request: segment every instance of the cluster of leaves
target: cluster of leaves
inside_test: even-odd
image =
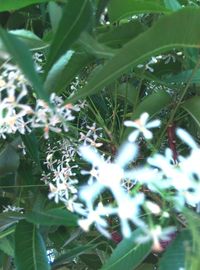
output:
[[[156,133],[153,143],[160,152],[168,143],[175,156],[176,152],[183,153],[188,151],[178,143],[174,143],[174,132],[171,126],[181,126],[189,130],[198,142],[200,129],[200,87],[200,60],[199,56],[200,38],[200,1],[174,0],[158,0],[154,1],[144,0],[59,0],[55,1],[41,0],[0,0],[0,60],[2,65],[5,61],[17,64],[30,83],[30,105],[34,96],[49,102],[50,93],[54,92],[64,98],[66,103],[74,103],[83,99],[87,100],[87,110],[80,112],[82,120],[86,116],[89,121],[97,123],[105,131],[105,139],[102,151],[112,156],[122,141],[126,138],[130,131],[122,125],[126,118],[137,119],[141,113],[148,112],[151,117],[156,115],[162,118],[162,128]],[[191,230],[183,229],[166,251],[160,255],[151,253],[151,243],[136,245],[133,241],[139,233],[136,229],[130,239],[124,239],[118,244],[99,235],[95,229],[86,234],[77,227],[77,216],[63,208],[63,204],[56,204],[48,199],[48,186],[41,182],[41,174],[44,169],[43,162],[45,158],[46,143],[39,130],[25,135],[16,134],[0,140],[0,205],[2,213],[0,215],[0,268],[5,269],[96,269],[151,269],[158,266],[160,270],[177,269],[184,269],[186,260],[191,253],[190,247],[196,247],[192,255],[193,261],[189,264],[188,269],[200,269],[198,260],[195,256],[198,252],[198,229],[194,224],[199,224],[199,217],[190,213],[186,213]],[[70,131],[50,136],[51,143],[63,138],[77,137],[79,125],[78,120],[73,122]],[[42,65],[43,72],[37,73],[32,56],[35,52],[41,52],[44,58]],[[142,154],[138,162],[143,162],[143,158],[156,150],[141,140]],[[77,76],[81,85],[73,95],[68,95]],[[27,150],[26,158],[21,154],[17,146],[23,142]],[[18,211],[4,211],[8,205],[16,205]],[[171,223],[179,223],[177,216],[172,214]],[[118,222],[111,221],[114,231]],[[84,177],[80,176],[81,182],[85,181]],[[183,226],[181,220],[179,227]]]

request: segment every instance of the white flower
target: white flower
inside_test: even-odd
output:
[[[134,142],[136,140],[140,133],[142,133],[145,138],[148,139],[152,139],[153,136],[151,131],[147,130],[151,128],[159,127],[161,122],[159,121],[161,120],[154,120],[148,123],[147,123],[149,116],[149,114],[145,112],[140,117],[140,118],[134,121],[130,121],[130,120],[124,122],[124,125],[128,127],[133,127],[137,129],[131,133],[128,138],[128,139],[130,142]]]

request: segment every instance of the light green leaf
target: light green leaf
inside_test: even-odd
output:
[[[174,75],[167,76],[164,80],[163,78],[163,80],[169,83],[179,83],[177,84],[187,83],[187,82],[191,77],[193,73],[193,70],[185,70],[187,71],[183,71],[178,74]],[[191,80],[191,85],[192,83],[199,84],[200,84],[200,69],[196,71]]]
[[[179,0],[164,0],[164,1],[166,8],[170,9],[174,11],[176,11],[180,9],[181,7],[182,9],[182,7],[178,1]]]
[[[37,210],[33,210],[33,211],[26,214],[26,219],[30,222],[37,224],[48,226],[56,225],[73,226],[77,226],[77,216],[70,212],[65,209],[64,209],[54,208],[56,209],[44,210],[39,209]]]
[[[94,59],[94,57],[82,51],[74,52],[74,54],[72,50],[70,50],[65,54],[53,65],[48,74],[44,84],[45,90],[49,93],[53,92],[60,93],[62,89],[69,85],[69,84],[81,70],[84,67]]]
[[[137,0],[122,0],[124,1],[118,0],[111,0],[108,5],[108,8],[109,18],[111,22],[123,19],[123,18],[130,17],[136,14],[153,13],[168,13],[171,11],[158,3],[161,1]]]
[[[5,11],[11,11],[22,8],[28,6],[33,5],[31,4],[42,3],[51,1],[53,0],[0,0],[0,12]]]
[[[186,249],[187,247],[188,249],[191,247],[192,237],[189,231],[185,230],[183,231],[182,231],[170,245],[165,252],[159,261],[159,270],[167,270],[171,269],[176,270],[185,269]]]
[[[62,17],[59,24],[57,31],[55,34],[50,50],[47,61],[46,70],[48,71],[57,60],[70,49],[72,45],[78,38],[83,30],[89,25],[92,14],[92,8],[89,0],[69,0],[64,8]]]
[[[141,232],[141,230],[140,229],[136,229],[132,234],[132,235],[129,239],[125,239],[121,241],[113,252],[111,256],[105,264],[101,269],[102,270],[120,270],[124,269],[129,270],[134,270],[145,258],[150,252],[151,250],[152,243],[149,242],[144,244],[139,244],[135,243],[135,240]]]
[[[8,32],[14,35],[27,45],[30,49],[35,50],[43,49],[44,48],[48,46],[49,45],[44,42],[37,36],[32,32],[24,29],[19,29],[17,30],[11,30]]]
[[[48,270],[51,268],[48,264],[47,255],[43,239],[35,225],[32,224],[25,221],[21,221],[17,224],[15,234],[15,262],[17,270]]]
[[[3,231],[8,229],[9,231],[9,228],[20,220],[24,219],[23,215],[19,213],[9,212],[5,212],[7,213],[0,213],[0,232],[4,232]]]
[[[0,27],[0,37],[5,46],[6,49],[11,56],[20,68],[26,77],[32,85],[39,98],[46,100],[48,100],[47,96],[44,91],[43,88],[42,84],[34,67],[34,63],[30,53],[27,46],[15,36],[12,34],[8,33]]]
[[[196,122],[198,125],[199,127],[200,125],[200,97],[198,96],[194,96],[196,97],[193,97],[184,102],[181,107],[188,112],[191,116]]]
[[[163,52],[167,51],[176,47],[178,48],[183,47],[200,47],[200,29],[198,25],[200,18],[200,9],[192,8],[186,8],[172,14],[162,17],[155,25],[145,32],[129,42],[110,60],[102,68],[90,81],[89,79],[87,86],[81,89],[69,100],[66,102],[74,102],[79,99],[95,93],[102,89],[121,75],[137,65],[142,63],[151,56]]]
[[[53,31],[53,32],[57,32],[56,31],[59,25],[60,20],[62,16],[62,8],[56,3],[51,1],[48,5],[48,8],[50,20]]]

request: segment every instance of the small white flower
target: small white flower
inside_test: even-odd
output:
[[[130,142],[134,142],[136,140],[140,133],[142,133],[145,138],[148,139],[152,139],[153,136],[151,131],[147,130],[151,128],[159,127],[161,123],[160,120],[154,120],[148,123],[147,123],[149,116],[149,114],[145,112],[145,113],[142,114],[138,120],[132,121],[128,120],[124,122],[124,125],[128,127],[133,127],[137,129],[131,133],[128,138],[128,139]]]

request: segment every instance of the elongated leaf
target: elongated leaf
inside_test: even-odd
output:
[[[52,265],[52,269],[57,269],[59,265],[61,265],[65,264],[73,259],[75,258],[73,257],[79,256],[79,255],[89,251],[90,249],[95,247],[95,245],[85,245],[83,246],[79,246],[69,250],[64,253],[64,254],[60,256],[56,259],[55,260]]]
[[[0,250],[1,250],[6,254],[10,256],[14,257],[14,249],[12,243],[8,237],[6,237],[0,240]]]
[[[26,77],[32,85],[34,89],[34,90],[40,98],[47,100],[47,96],[44,91],[43,88],[42,84],[35,70],[33,61],[30,53],[26,45],[18,39],[13,35],[7,32],[0,28],[0,37],[5,46],[5,47],[8,52],[18,65]]]
[[[198,96],[191,98],[184,102],[182,106],[182,108],[186,110],[192,117],[196,122],[198,125],[199,127],[200,125],[200,97]]]
[[[169,76],[164,79],[163,80],[170,83],[176,83],[180,84],[185,83],[190,79],[193,72],[193,70],[185,70],[187,71],[182,71],[181,73],[174,75]],[[200,70],[197,70],[191,80],[191,85],[192,83],[199,84],[200,84]]]
[[[35,225],[32,224],[25,221],[20,221],[16,227],[15,236],[15,262],[17,269],[18,270],[49,270],[50,268],[48,264],[45,246],[42,238],[38,230]]]
[[[131,21],[131,22],[120,25],[116,27],[111,28],[110,30],[102,34],[99,34],[98,39],[101,42],[108,46],[114,47],[115,48],[119,48],[123,46],[123,45],[143,32],[144,32],[145,29],[143,25],[137,21]]]
[[[17,30],[13,30],[9,31],[9,32],[17,37],[22,41],[31,49],[38,50],[43,48],[47,46],[48,45],[44,42],[37,36],[32,32],[24,29],[19,29]]]
[[[118,0],[111,0],[108,6],[109,18],[112,22],[115,21],[119,20],[126,17],[130,17],[136,14],[153,13],[166,13],[170,12],[170,10],[159,4],[159,1],[139,0],[122,0],[124,1]]]
[[[9,212],[5,212],[7,213],[0,213],[0,232],[2,232],[10,227],[14,224],[18,222],[20,220],[24,219],[23,215],[19,213]]]
[[[34,210],[26,215],[26,219],[30,222],[31,222],[35,224],[39,224],[48,226],[57,225],[73,226],[77,226],[77,217],[73,214],[70,212],[64,209],[52,209],[44,211],[40,210]]]
[[[89,0],[69,0],[64,8],[62,17],[59,24],[58,29],[56,33],[50,49],[49,56],[48,55],[46,70],[48,71],[51,67],[63,54],[67,52],[67,50],[71,48],[72,44],[76,41],[83,30],[89,25],[92,14],[92,8]]]
[[[13,172],[16,172],[19,166],[19,156],[18,154],[13,147],[9,144],[1,151],[0,156],[0,175],[2,175]]]
[[[170,95],[164,91],[157,91],[159,92],[154,92],[150,95],[143,99],[136,108],[132,117],[132,118],[136,119],[144,112],[148,112],[150,116],[153,116],[170,103],[172,99]]]
[[[0,0],[0,12],[5,11],[12,11],[18,9],[34,4],[38,3],[42,3],[50,1],[53,1],[51,0],[25,0],[21,1],[17,0]]]
[[[165,253],[163,255],[159,262],[159,270],[167,270],[171,269],[176,270],[185,269],[186,249],[187,247],[188,249],[191,247],[192,237],[188,230],[187,232],[186,230],[185,230],[177,236],[175,240],[172,243],[167,249]],[[188,246],[189,244],[190,246],[190,247]]]
[[[200,19],[200,9],[190,8],[185,8],[170,15],[162,17],[153,27],[129,42],[110,60],[106,63],[104,67],[88,82],[87,86],[79,90],[74,97],[70,99],[70,103],[74,101],[97,92],[123,74],[123,73],[128,71],[153,55],[166,51],[175,47],[179,48],[182,47],[200,47],[200,28],[197,26]]]
[[[164,1],[166,8],[170,9],[174,11],[178,10],[178,9],[182,8],[182,7],[178,1],[179,0],[172,0],[174,1],[168,0],[164,0]]]
[[[70,50],[60,58],[52,67],[48,74],[44,84],[45,90],[49,93],[53,92],[60,93],[62,89],[69,85],[69,84],[81,70],[82,69],[94,59],[96,59],[94,57],[82,51],[75,52],[73,53],[74,52]]]
[[[125,239],[121,241],[113,252],[111,256],[105,264],[101,269],[102,270],[119,270],[123,269],[130,270],[134,270],[144,259],[150,252],[151,250],[152,243],[138,244],[135,243],[135,240],[141,232],[138,228],[133,232],[132,236],[128,239]]]
[[[49,17],[50,17],[51,25],[54,33],[57,29],[59,25],[60,20],[62,16],[62,9],[59,5],[54,2],[51,1],[48,5]]]

